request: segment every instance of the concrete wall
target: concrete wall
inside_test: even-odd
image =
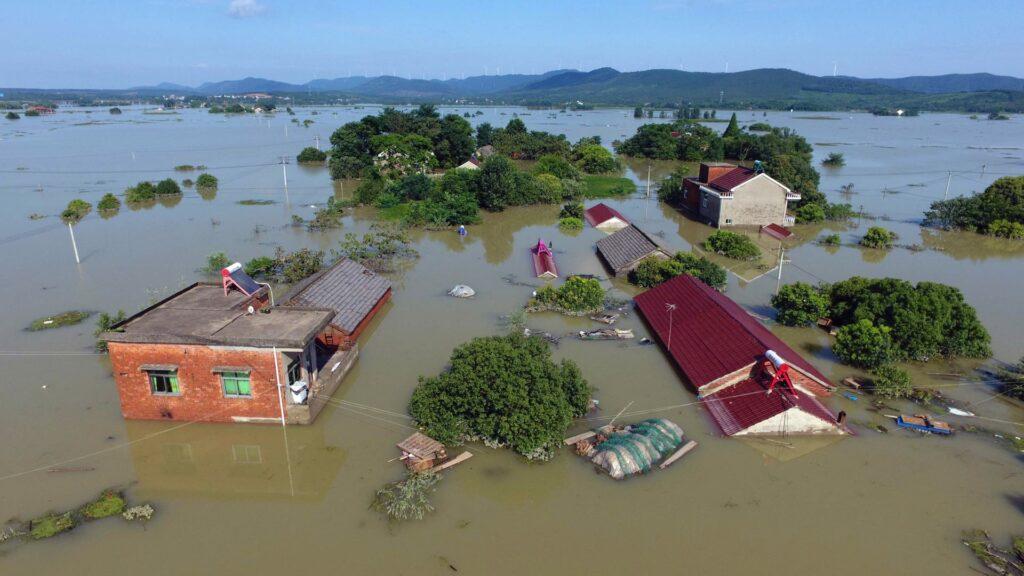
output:
[[[720,211],[722,207],[723,200],[716,195],[702,190],[700,194],[700,205],[698,213],[703,221],[711,222],[714,225],[718,227]],[[723,202],[730,202],[733,200],[727,200]]]
[[[280,407],[277,393],[273,353],[270,349],[161,344],[140,344],[109,342],[109,353],[115,381],[119,391],[123,417],[131,419],[232,422],[239,418],[273,421],[280,420]],[[247,398],[225,397],[219,374],[212,371],[215,366],[242,366],[250,368],[252,396]],[[152,394],[148,374],[139,368],[145,364],[165,364],[178,366],[179,395]],[[281,381],[285,380],[284,368],[287,359],[280,353]]]
[[[773,223],[783,225],[785,218],[787,203],[785,189],[767,177],[762,176],[754,178],[734,189],[732,197],[721,202],[721,209],[716,218],[709,218],[715,221],[719,227],[730,226],[762,226]]]

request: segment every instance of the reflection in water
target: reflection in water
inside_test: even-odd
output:
[[[316,425],[287,427],[287,441],[282,427],[271,425],[247,425],[195,424],[182,427],[178,424],[158,422],[128,421],[126,425],[127,437],[131,443],[131,456],[137,479],[141,499],[157,499],[181,494],[228,498],[293,497],[320,501],[338,473],[345,458],[345,450],[325,444],[323,426]]]
[[[941,251],[956,260],[963,260],[980,261],[990,259],[1011,259],[1024,257],[1024,242],[1017,240],[1011,240],[969,232],[957,231],[947,231],[923,228],[921,232],[922,243],[925,247]]]

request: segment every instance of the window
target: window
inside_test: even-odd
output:
[[[233,372],[230,371],[221,373],[221,379],[225,396],[232,397],[251,397],[250,376],[248,372]]]
[[[176,395],[180,394],[177,372],[173,370],[151,370],[147,372],[152,394],[161,395]]]
[[[732,219],[728,218],[725,221],[726,224],[732,224]]]
[[[708,198],[705,194],[702,198],[702,202],[701,203],[703,208],[707,208],[709,203],[708,200]]]
[[[233,462],[239,464],[257,464],[262,463],[262,457],[260,445],[233,445],[232,450]]]
[[[688,191],[685,187],[683,190],[682,197],[684,200],[688,198]]]
[[[287,379],[289,386],[297,381],[302,380],[301,369],[301,355],[290,362],[287,368]]]

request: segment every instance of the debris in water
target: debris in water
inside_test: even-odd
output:
[[[455,285],[452,289],[448,291],[448,295],[458,298],[471,298],[475,296],[475,291],[469,285]]]

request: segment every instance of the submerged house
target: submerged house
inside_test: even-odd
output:
[[[594,228],[607,232],[613,232],[629,226],[630,222],[619,212],[603,203],[599,203],[584,211],[585,220]]]
[[[753,169],[722,162],[700,164],[699,176],[685,179],[682,195],[682,207],[696,217],[716,227],[731,226],[765,226],[771,224],[786,225],[788,202],[797,200],[801,197],[758,168]]]
[[[596,244],[597,252],[614,276],[626,274],[635,268],[643,260],[649,257],[663,258],[668,259],[672,255],[656,239],[634,225],[630,225],[600,240]]]
[[[223,284],[195,283],[120,322],[101,336],[107,343],[124,418],[227,422],[281,422],[304,424],[312,423],[358,357],[356,339],[391,294],[390,283],[354,262],[343,260],[298,286],[283,306],[269,306],[268,289],[249,278],[236,263],[223,271]]]
[[[695,390],[715,422],[725,435],[842,434],[847,432],[840,418],[832,414],[817,398],[829,395],[835,387],[824,375],[737,304],[721,293],[688,275],[681,275],[635,297],[633,302],[688,384]]]

